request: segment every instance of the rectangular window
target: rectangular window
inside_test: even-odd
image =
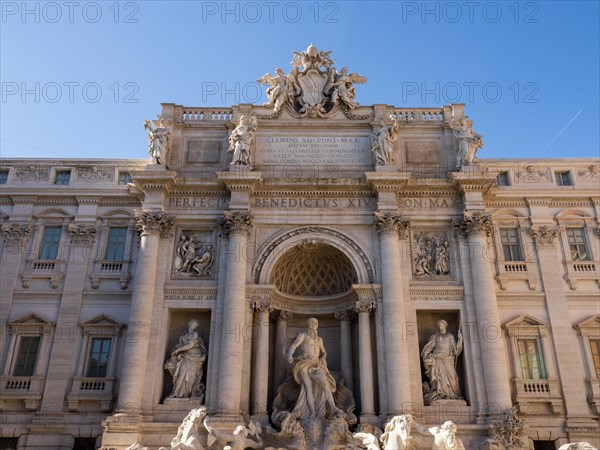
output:
[[[8,182],[8,174],[9,174],[8,170],[1,170],[0,173],[0,184],[7,184]]]
[[[545,379],[546,377],[541,356],[539,349],[539,341],[536,339],[518,339],[517,341],[519,356],[523,379]]]
[[[118,184],[121,185],[127,185],[127,184],[132,182],[132,178],[130,173],[128,172],[119,172],[119,177]]]
[[[56,172],[55,184],[58,185],[68,185],[70,184],[70,180],[71,172],[70,170],[62,170]]]
[[[106,250],[105,259],[111,261],[123,261],[124,257],[124,253],[127,234],[127,227],[110,227],[109,232]]]
[[[507,261],[523,261],[520,243],[518,235],[518,228],[500,228],[501,245],[502,244],[504,260]]]
[[[569,171],[558,171],[560,172],[555,172],[556,181],[559,186],[571,186],[572,184],[570,175]]]
[[[508,172],[504,171],[505,172],[500,172],[497,176],[496,181],[496,185],[499,186],[509,186],[510,184]]]
[[[33,374],[40,340],[40,336],[22,336],[20,340],[19,348],[14,369],[13,376],[32,376]]]
[[[571,259],[574,261],[590,260],[591,259],[588,251],[585,239],[584,228],[567,228],[566,231],[569,247]]]
[[[90,355],[87,374],[88,377],[106,377],[107,373],[109,357],[111,342],[111,338],[92,338],[90,351]]]
[[[44,229],[39,255],[39,259],[44,260],[54,260],[57,258],[60,239],[62,231],[62,226],[49,226],[44,228]]]
[[[590,339],[591,352],[596,376],[598,378],[600,378],[600,339]]]

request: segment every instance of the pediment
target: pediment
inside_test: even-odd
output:
[[[9,322],[9,325],[25,324],[36,325],[48,325],[53,324],[41,316],[33,312],[30,312],[22,316]]]
[[[574,328],[581,330],[584,329],[589,329],[594,331],[599,334],[600,334],[600,314],[596,314],[575,325]]]
[[[82,323],[82,326],[121,326],[122,324],[113,318],[108,315],[103,313],[92,318]]]
[[[505,324],[504,327],[509,328],[507,329],[518,328],[533,327],[538,328],[542,327],[547,329],[548,324],[532,316],[528,315],[522,315]]]

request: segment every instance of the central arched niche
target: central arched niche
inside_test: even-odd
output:
[[[328,296],[339,294],[350,291],[353,284],[357,284],[357,275],[353,264],[343,252],[332,246],[321,242],[309,241],[295,246],[283,254],[276,263],[271,274],[270,282],[275,285],[280,292],[288,295],[309,297]]]

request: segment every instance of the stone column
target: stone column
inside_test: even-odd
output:
[[[246,259],[244,258],[249,230],[252,219],[249,212],[241,211],[225,211],[221,226],[224,234],[229,238],[226,268],[227,283],[225,289],[223,304],[223,322],[221,328],[220,369],[220,377],[218,393],[218,408],[224,419],[230,418],[234,420],[238,420],[244,407],[242,403],[242,373],[244,342],[242,336],[242,332],[246,319],[246,303],[245,299],[246,277]]]
[[[271,305],[267,298],[262,300],[254,302],[253,307],[256,317],[254,338],[254,360],[252,368],[252,378],[253,420],[257,420],[264,426],[268,425],[267,405],[268,389],[269,367],[269,326]]]
[[[285,379],[286,370],[288,363],[285,356],[287,341],[287,321],[293,317],[292,312],[281,310],[275,314],[276,322],[276,336],[274,362],[274,388],[275,392],[277,389]]]
[[[511,408],[511,401],[507,357],[501,338],[501,328],[495,291],[495,283],[488,258],[486,237],[490,235],[492,228],[491,216],[476,212],[465,212],[463,219],[454,219],[453,224],[460,232],[466,235],[469,248],[471,275],[475,300],[475,307],[478,326],[478,333],[483,363],[483,368],[488,405],[487,409],[488,413]]]
[[[373,385],[374,381],[370,320],[370,313],[376,308],[376,303],[367,301],[358,301],[355,305],[355,310],[358,314],[359,320],[359,349],[360,371],[361,414],[360,419],[361,423],[365,423],[374,422],[376,418],[374,406],[374,390]]]
[[[352,366],[353,368],[352,355],[351,328],[352,311],[344,310],[335,312],[334,317],[340,321],[340,350],[341,370],[345,380],[345,384],[351,391],[353,387],[353,375]]]
[[[392,212],[383,213],[379,212],[375,214],[376,227],[380,237],[383,304],[385,327],[384,331],[388,393],[388,416],[402,415],[403,409],[410,404],[410,374],[409,367],[404,358],[408,353],[406,341],[403,335],[403,327],[406,323],[404,308],[405,295],[403,291],[401,272],[401,263],[399,238],[406,239],[409,222],[400,215]]]
[[[139,254],[133,289],[128,327],[128,335],[136,337],[126,342],[123,359],[126,363],[123,367],[121,374],[117,413],[140,413],[142,398],[146,390],[144,380],[150,332],[151,319],[154,302],[154,294],[160,237],[168,237],[174,221],[162,212],[156,212],[136,211],[136,230],[140,233],[141,237]]]

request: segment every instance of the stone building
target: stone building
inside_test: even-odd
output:
[[[354,101],[355,87],[367,79],[334,69],[327,53],[308,50],[301,54],[290,75],[263,77],[271,101],[265,106],[241,104],[228,108],[193,108],[163,103],[160,121],[148,122],[150,159],[0,160],[1,273],[0,282],[0,449],[123,449],[137,441],[152,449],[168,444],[189,410],[204,404],[213,421],[225,429],[251,417],[266,426],[271,420],[279,387],[293,372],[284,352],[310,316],[318,318],[329,370],[353,395],[358,423],[380,426],[391,417],[408,411],[423,424],[436,425],[452,419],[467,449],[477,449],[489,435],[489,420],[515,404],[526,425],[524,449],[554,449],[567,442],[588,441],[598,446],[600,406],[600,191],[599,159],[476,159],[482,141],[460,103],[438,108],[399,108],[381,104],[361,106]],[[443,319],[455,343],[462,334],[461,348],[452,357],[456,395],[440,393],[443,381],[430,379],[431,359],[420,356]],[[173,381],[181,358],[171,360],[173,349],[195,333],[202,340],[190,386]],[[187,332],[192,318],[198,327]]]

